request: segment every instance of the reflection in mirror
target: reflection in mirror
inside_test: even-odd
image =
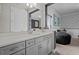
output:
[[[38,22],[35,24],[40,23],[38,24],[39,26],[38,27],[40,28],[33,28],[36,29],[40,29],[45,28],[45,3],[37,3],[37,8],[35,10],[37,11],[33,12],[34,10],[31,12],[30,16],[30,20],[37,20]],[[31,25],[33,24],[29,25],[32,27],[29,28],[33,29],[32,26]],[[30,22],[31,22],[32,21],[30,21]]]
[[[35,4],[33,5],[33,3],[31,4],[31,6],[29,6],[27,7],[27,5],[26,5],[27,3],[2,3],[0,4],[0,32],[23,32],[23,31],[28,31],[28,24],[29,22],[28,22],[28,12],[34,9],[35,7],[33,7],[33,6],[37,6]],[[33,5],[33,6],[32,5]]]
[[[31,26],[29,24],[29,16],[28,18],[29,12],[30,12],[36,9],[40,9],[41,10],[32,14],[31,15],[31,19],[38,20],[39,22],[39,27],[41,27],[41,24],[43,28],[45,23],[44,21],[45,19],[45,14],[44,10],[45,12],[44,6],[45,8],[45,4],[43,3],[36,3],[38,4],[31,3],[33,4],[29,3],[28,4],[26,3],[0,3],[0,32],[26,32],[30,29],[27,27]],[[27,5],[30,4],[30,6]]]
[[[48,28],[53,30],[56,29],[60,28],[61,23],[59,22],[61,22],[61,18],[60,15],[56,9],[57,5],[56,7],[57,3],[54,4],[51,4],[51,5],[47,7],[47,26]]]
[[[32,21],[31,24],[32,22],[31,26],[32,30],[33,28],[37,28],[41,27],[41,14],[40,10],[37,11],[31,14],[31,19]]]
[[[39,20],[36,20],[32,19],[31,22],[31,28],[39,28]]]

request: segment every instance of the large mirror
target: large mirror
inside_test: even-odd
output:
[[[45,3],[39,3],[37,8],[29,13],[30,17],[31,27],[31,29],[40,29],[45,27]]]
[[[46,10],[44,10],[45,4],[43,3],[34,3],[36,4],[32,3],[1,3],[0,6],[0,32],[20,32],[27,31],[31,28],[28,27],[31,27],[31,23],[30,25],[31,21],[29,21],[30,19],[35,20],[36,20],[35,24],[37,24],[34,26],[39,27],[44,27],[44,22],[43,22],[45,19],[45,15],[44,11]],[[30,12],[35,11],[33,10],[38,9],[40,10],[34,13],[32,13],[30,18],[28,17]]]
[[[40,28],[41,26],[41,13],[40,9],[37,9],[33,11],[30,13],[31,26],[32,30],[34,28]]]

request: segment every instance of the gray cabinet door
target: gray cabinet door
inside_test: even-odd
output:
[[[48,42],[48,52],[49,54],[52,50],[51,43],[51,39],[49,37]]]
[[[25,49],[22,50],[11,55],[25,55]]]
[[[47,46],[48,52],[47,50],[48,54],[52,51],[51,41],[51,37],[52,36],[48,35],[46,37],[45,35],[45,40],[48,40],[47,45]]]
[[[34,45],[36,43],[34,41],[36,40],[32,39],[30,40],[26,40],[26,47],[29,47]]]
[[[21,42],[19,43],[18,43],[10,45],[3,47],[0,48],[0,55],[8,55],[20,50],[24,48],[25,48],[25,42]]]
[[[38,55],[38,46],[36,45],[32,46],[31,46],[27,48],[26,49],[26,55]]]
[[[47,55],[48,54],[47,51],[47,40],[46,40],[42,42],[38,45],[38,54],[41,55]]]
[[[55,37],[53,32],[50,36],[51,40],[51,47],[53,51],[56,47],[56,42]]]

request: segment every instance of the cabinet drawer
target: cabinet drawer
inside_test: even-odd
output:
[[[38,45],[33,45],[33,46],[26,48],[26,55],[38,55]]]
[[[27,47],[31,46],[35,44],[35,40],[33,39],[29,40],[27,40],[26,43],[26,47]]]
[[[52,37],[50,35],[46,35],[45,38],[46,39],[50,39]]]
[[[25,55],[25,49],[22,50],[11,55]]]
[[[44,39],[44,37],[39,37],[35,39],[35,43],[38,43],[43,41]]]
[[[50,33],[49,35],[46,35],[46,37],[50,38],[51,37]]]
[[[3,47],[0,48],[0,55],[8,55],[13,53],[21,49],[25,48],[25,42],[21,42],[19,43],[18,43],[10,45]]]

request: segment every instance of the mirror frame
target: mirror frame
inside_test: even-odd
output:
[[[45,28],[47,28],[47,21],[48,9],[47,8],[52,5],[56,3],[47,3],[45,6]]]
[[[32,14],[40,10],[41,9],[36,9],[30,12],[29,13],[29,18],[28,22],[29,22],[28,28],[30,31],[31,27],[31,14]]]

